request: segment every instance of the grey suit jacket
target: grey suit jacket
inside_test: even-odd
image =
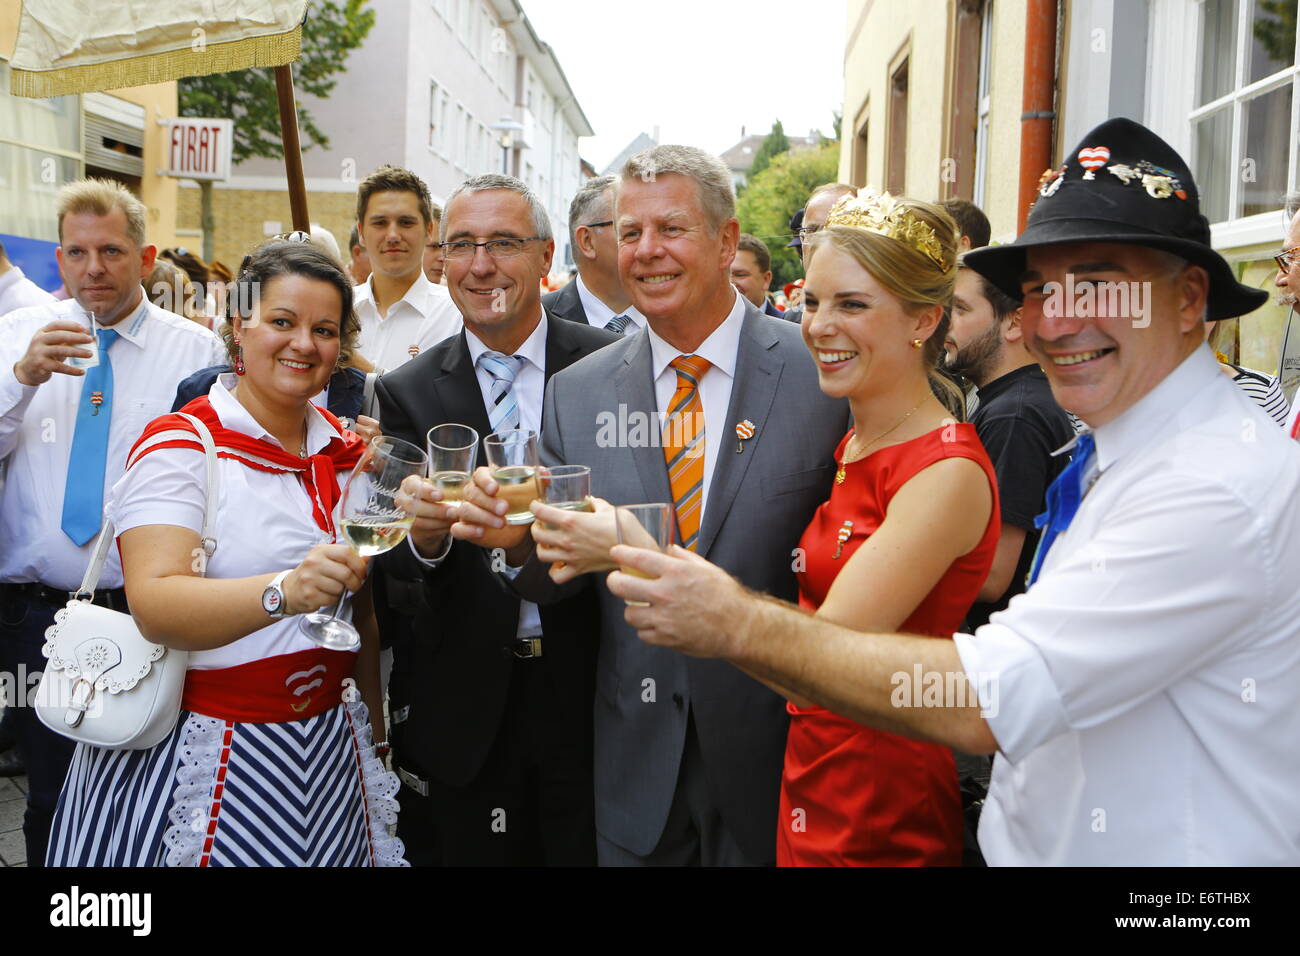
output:
[[[779,791],[788,718],[783,699],[727,663],[693,658],[642,643],[624,620],[624,602],[608,592],[603,574],[586,575],[583,584],[597,588],[602,609],[595,709],[596,824],[603,836],[638,855],[648,855],[659,842],[671,806],[685,742],[688,713],[693,712],[710,791],[729,830],[749,859],[758,865],[774,861]],[[729,571],[749,587],[792,601],[797,595],[793,551],[817,507],[828,498],[834,470],[833,451],[850,424],[847,403],[827,398],[819,389],[815,367],[796,327],[746,306],[727,422],[752,421],[756,432],[739,453],[735,430],[706,439],[721,442],[697,548],[698,553]],[[593,494],[618,504],[672,501],[659,430],[648,334],[643,331],[605,347],[553,376],[546,391],[542,434],[544,462],[590,464]],[[515,579],[515,590],[538,601],[560,595],[546,576],[546,567],[533,559]],[[617,423],[638,414],[648,417],[653,443],[624,440]]]
[[[552,315],[560,318],[585,324],[589,324],[578,290],[576,278],[555,292],[549,293],[542,297],[543,306]]]

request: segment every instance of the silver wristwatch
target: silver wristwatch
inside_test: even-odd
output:
[[[293,569],[280,572],[263,591],[261,602],[263,608],[271,619],[278,620],[286,616],[286,599],[282,586],[282,582]]]

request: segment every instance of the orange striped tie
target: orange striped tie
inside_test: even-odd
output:
[[[705,440],[704,413],[698,390],[699,380],[712,365],[708,360],[696,355],[678,357],[670,363],[678,378],[676,390],[671,401],[669,415],[664,425],[663,444],[682,547],[695,550],[701,518],[705,459]]]

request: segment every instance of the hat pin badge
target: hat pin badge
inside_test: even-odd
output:
[[[1081,179],[1090,180],[1095,180],[1095,171],[1105,166],[1106,162],[1110,157],[1109,147],[1101,146],[1082,148],[1077,155],[1079,161],[1086,171]]]
[[[738,438],[737,455],[743,452],[743,442],[753,437],[756,432],[756,428],[751,420],[746,419],[735,425],[735,431]]]

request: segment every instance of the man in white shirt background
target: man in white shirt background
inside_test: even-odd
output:
[[[542,302],[548,313],[563,319],[585,323],[620,334],[630,335],[645,327],[646,319],[634,307],[619,275],[617,243],[613,220],[615,176],[603,176],[588,180],[580,187],[570,205],[568,227],[578,275],[561,289],[543,296]]]
[[[423,260],[423,269],[426,276],[435,286],[441,286],[445,268],[445,259],[440,240],[440,228],[443,211],[437,204],[431,204],[432,222],[432,230],[429,240],[426,244]]]
[[[1049,491],[1043,534],[1029,589],[972,635],[945,640],[852,631],[749,596],[722,572],[695,557],[615,548],[610,558],[659,580],[611,574],[610,592],[651,605],[626,611],[643,640],[698,656],[721,657],[867,725],[980,753],[999,752],[978,833],[988,863],[1094,865],[1300,865],[1300,593],[1292,585],[1300,559],[1300,454],[1254,403],[1220,373],[1201,323],[1246,314],[1262,304],[1267,294],[1238,283],[1230,266],[1214,251],[1188,166],[1169,145],[1132,120],[1112,119],[1091,131],[1080,145],[1089,161],[1108,152],[1109,166],[1084,170],[1078,147],[1042,187],[1024,233],[1012,244],[970,252],[963,262],[1009,294],[1022,296],[1025,345],[1045,369],[1057,401],[1090,426],[1075,440],[1074,458]],[[1083,308],[1075,296],[1090,295],[1094,307],[1122,284],[1131,304]]]
[[[55,301],[55,297],[38,286],[24,275],[21,269],[8,259],[4,245],[0,242],[0,317],[23,307],[47,304]]]
[[[445,288],[431,283],[422,268],[427,243],[434,237],[431,199],[425,183],[409,170],[383,165],[359,184],[357,202],[357,229],[372,269],[369,278],[355,289],[355,307],[361,330],[357,350],[378,368],[389,372],[451,335],[458,333],[462,325],[460,314]]]
[[[150,420],[168,411],[180,379],[216,361],[220,346],[210,330],[150,304],[140,283],[153,267],[157,249],[145,240],[146,207],[119,183],[90,179],[68,184],[60,193],[58,263],[71,299],[22,309],[0,318],[0,456],[9,471],[0,498],[0,658],[22,696],[32,692],[45,661],[41,652],[45,631],[80,583],[101,524],[104,493],[121,475],[129,450]],[[24,827],[28,865],[43,864],[51,819],[74,744],[41,726],[22,698],[15,705],[19,748],[28,770],[29,788]],[[95,601],[118,610],[127,609],[116,549],[110,549]]]

